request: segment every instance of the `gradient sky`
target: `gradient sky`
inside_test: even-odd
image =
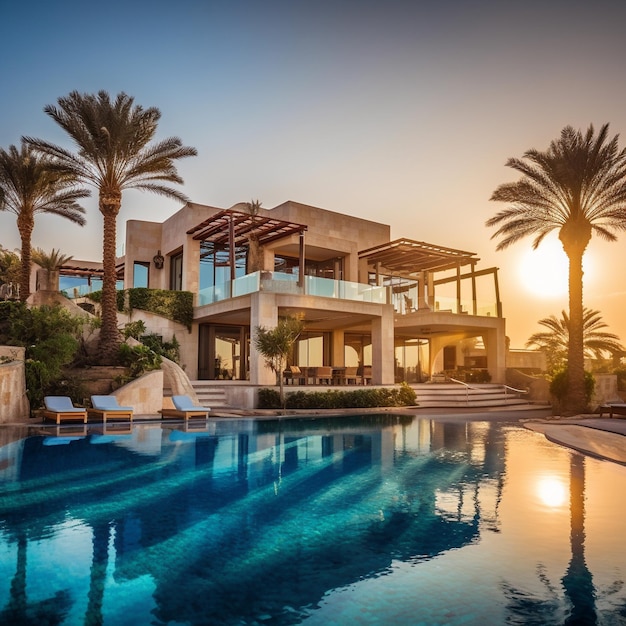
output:
[[[626,146],[626,36],[626,4],[615,2],[529,2],[441,0],[407,2],[359,0],[261,1],[115,0],[102,4],[65,0],[47,3],[0,0],[3,29],[0,45],[3,90],[0,102],[0,146],[18,144],[22,135],[39,137],[71,147],[62,132],[42,109],[70,92],[125,91],[140,105],[158,107],[162,113],[158,138],[174,135],[198,149],[199,157],[179,162],[185,193],[196,202],[222,207],[257,198],[268,209],[288,199],[392,225],[392,238],[406,237],[475,252],[482,260],[478,268],[500,267],[501,294],[511,346],[521,348],[530,334],[542,329],[536,321],[567,308],[567,295],[538,295],[526,286],[534,272],[540,282],[543,272],[524,260],[531,247],[530,239],[499,253],[484,222],[504,206],[488,201],[496,186],[518,178],[504,163],[508,157],[520,156],[529,148],[545,149],[566,124],[583,129],[609,122],[611,134],[620,134]],[[626,233],[617,243],[591,242],[584,305],[599,310],[610,329],[626,341]],[[86,201],[88,223],[83,229],[57,217],[38,217],[32,243],[49,251],[53,247],[78,259],[101,260],[101,219],[95,199]],[[163,220],[179,208],[179,203],[129,190],[124,196],[118,227],[118,246],[123,242],[126,219]],[[7,248],[20,247],[14,215],[0,212],[0,243]]]

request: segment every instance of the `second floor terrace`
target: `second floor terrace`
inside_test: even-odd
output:
[[[322,297],[331,299],[392,305],[397,315],[408,316],[428,311],[463,315],[502,317],[496,268],[477,270],[479,259],[474,253],[404,238],[391,241],[382,225],[297,204],[298,213],[290,214],[284,206],[254,214],[234,209],[222,210],[195,206],[181,210],[172,224],[134,223],[128,227],[126,253],[118,261],[119,286],[192,291],[195,295],[195,306],[204,306],[261,291],[284,294]],[[99,288],[98,269],[79,266],[62,268],[61,275],[71,282],[70,297]],[[307,217],[307,225],[293,219]]]

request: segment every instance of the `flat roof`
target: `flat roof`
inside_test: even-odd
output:
[[[402,238],[371,248],[359,252],[359,257],[367,260],[368,264],[374,265],[378,263],[387,270],[399,274],[412,274],[422,271],[443,271],[477,263],[480,259],[472,252],[463,251],[409,239]]]

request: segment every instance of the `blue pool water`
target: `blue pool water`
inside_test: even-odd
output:
[[[413,416],[371,415],[358,418],[208,421],[196,425],[145,423],[115,434],[54,427],[28,438],[5,427],[0,434],[0,624],[221,625],[306,625],[626,624],[626,467],[572,453],[513,423],[449,418],[427,419]]]

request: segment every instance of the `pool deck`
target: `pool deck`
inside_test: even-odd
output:
[[[620,418],[603,418],[596,415],[582,415],[569,418],[553,417],[545,419],[539,419],[521,420],[523,425],[527,428],[544,435],[548,440],[594,457],[626,465],[626,419]]]
[[[597,414],[585,414],[573,417],[551,416],[547,407],[538,407],[533,410],[517,411],[514,407],[485,409],[425,409],[418,407],[382,407],[371,409],[317,410],[289,410],[285,413],[273,410],[236,410],[211,414],[209,419],[287,419],[304,415],[312,417],[333,416],[387,412],[416,414],[428,418],[450,420],[463,419],[475,421],[513,421],[517,420],[523,426],[539,434],[543,434],[547,439],[555,443],[594,457],[626,465],[626,416],[609,418],[601,417]],[[161,422],[161,415],[135,415],[134,423],[139,423],[148,421]],[[32,420],[28,425],[44,429],[51,425]],[[24,422],[4,425],[25,426]],[[88,426],[95,426],[91,421]]]

